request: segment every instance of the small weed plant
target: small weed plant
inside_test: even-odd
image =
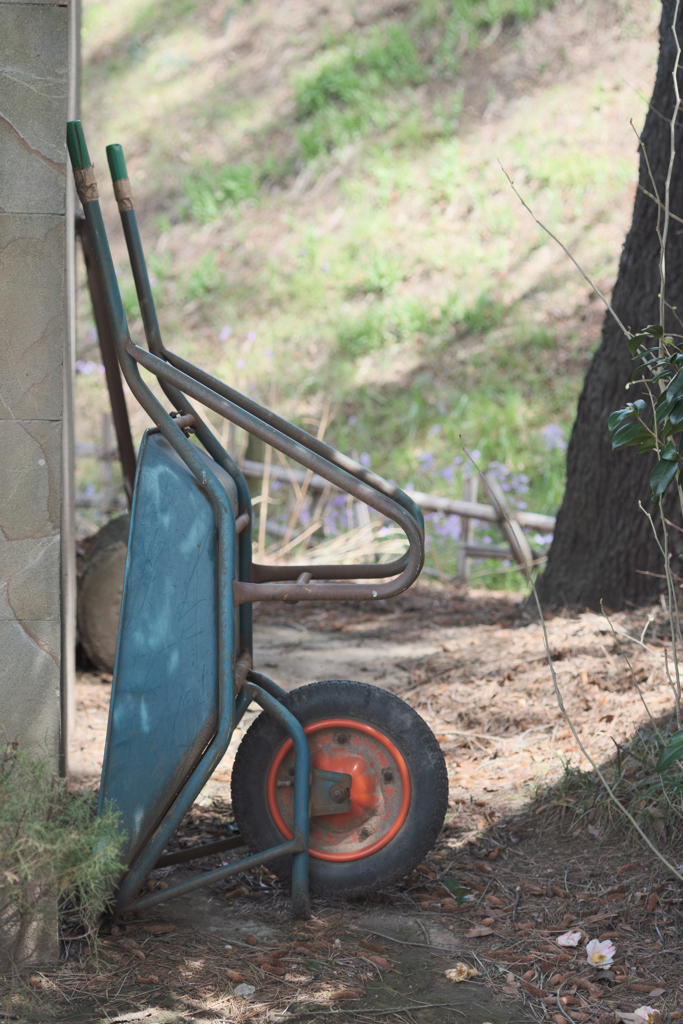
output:
[[[114,881],[123,869],[119,857],[123,838],[117,828],[117,816],[111,811],[94,817],[91,793],[69,793],[63,780],[55,775],[47,760],[32,756],[10,742],[0,760],[0,933],[6,953],[11,960],[19,955],[31,926],[55,913],[59,902],[62,912],[62,932],[83,938],[90,935],[98,919],[106,908]]]

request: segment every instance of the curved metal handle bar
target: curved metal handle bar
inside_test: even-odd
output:
[[[237,603],[260,600],[363,600],[395,596],[410,586],[418,576],[423,564],[424,548],[422,531],[413,516],[393,500],[344,470],[218,394],[208,387],[194,380],[162,359],[134,344],[126,331],[122,343],[127,357],[143,366],[157,376],[276,448],[397,523],[408,537],[409,547],[407,564],[398,577],[388,582],[374,584],[322,583],[297,584],[236,582],[234,586]],[[146,390],[138,372],[134,376]],[[383,573],[387,572],[387,566],[377,566]],[[144,398],[139,397],[140,404],[147,408]],[[346,567],[357,573],[360,567]]]
[[[172,365],[194,379],[304,446],[392,499],[410,513],[424,531],[424,518],[418,505],[400,488],[391,484],[379,475],[365,468],[347,456],[221,381],[166,348],[161,341],[161,347],[157,354],[163,357]]]
[[[203,383],[212,391],[229,399],[262,421],[338,466],[405,508],[416,520],[423,535],[424,525],[421,511],[404,492],[302,430],[165,349],[163,345],[128,181],[123,151],[119,144],[107,146],[107,155],[113,183],[119,205],[121,219],[140,305],[145,335],[151,354],[165,358],[173,365],[176,360],[182,362],[188,376]],[[318,579],[385,578],[400,574],[409,567],[410,551],[390,563],[359,566],[251,566],[251,573],[240,573],[243,579],[251,578],[254,583],[294,580],[304,571],[310,571]],[[171,402],[181,411],[193,411],[197,421],[199,439],[215,459],[214,448],[218,448],[222,457],[217,460],[222,464],[226,458],[231,466],[224,466],[234,477],[235,464],[219,445],[212,433],[197,415],[181,390],[157,374],[162,388]],[[122,203],[120,196],[122,183],[125,198]],[[247,486],[240,480],[245,491]]]
[[[189,378],[201,384],[259,420],[340,469],[371,487],[405,509],[414,518],[424,538],[424,521],[421,510],[409,496],[399,488],[393,486],[378,475],[367,470],[353,460],[276,414],[166,348],[162,343],[160,355],[171,365]],[[305,571],[310,571],[318,578],[383,578],[400,573],[407,567],[408,552],[391,562],[380,565],[344,566],[317,566],[307,565],[285,566],[264,566],[254,563],[253,568],[254,579],[292,580]],[[234,416],[221,413],[236,422]],[[344,484],[342,489],[349,490]]]

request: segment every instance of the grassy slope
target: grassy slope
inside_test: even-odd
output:
[[[419,488],[457,496],[462,490],[460,435],[468,447],[505,466],[528,507],[553,513],[562,495],[562,446],[547,451],[550,423],[567,438],[587,361],[597,341],[602,314],[585,284],[514,198],[497,161],[501,162],[544,222],[559,233],[601,287],[609,292],[630,213],[637,158],[629,118],[642,124],[656,61],[656,6],[641,0],[627,8],[610,0],[560,1],[549,11],[519,0],[433,4],[428,0],[397,5],[259,0],[231,5],[223,0],[85,0],[83,117],[95,162],[103,169],[105,143],[120,140],[126,152],[167,344],[303,422],[315,422],[327,400],[336,412],[327,436],[345,450],[369,454],[377,471]],[[78,377],[79,438],[97,439],[103,380],[96,373]],[[105,205],[134,335],[141,330],[112,203]],[[86,332],[87,305],[83,303],[80,358],[96,357]],[[442,565],[452,566],[452,544],[436,539]],[[95,468],[81,463],[82,484]],[[145,419],[133,412],[138,436]]]

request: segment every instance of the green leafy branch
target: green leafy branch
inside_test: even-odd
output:
[[[681,449],[681,433],[683,429],[683,352],[671,336],[665,336],[661,325],[650,325],[627,340],[632,357],[638,363],[632,382],[643,384],[647,390],[652,408],[652,421],[647,420],[647,401],[640,398],[613,412],[608,418],[608,427],[612,436],[612,449],[635,446],[638,453],[656,451],[657,461],[649,475],[653,504],[658,505],[667,489],[676,482],[681,487],[681,463],[683,456]],[[660,394],[655,398],[656,389]]]

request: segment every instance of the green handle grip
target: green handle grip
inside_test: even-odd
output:
[[[106,147],[106,152],[110,170],[111,176],[113,182],[128,178],[128,175],[122,148],[120,144],[111,144]]]
[[[80,119],[67,122],[67,145],[72,165],[74,169],[83,169],[91,165],[90,159]]]

